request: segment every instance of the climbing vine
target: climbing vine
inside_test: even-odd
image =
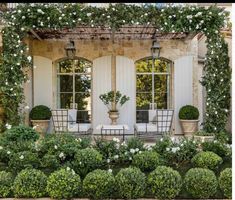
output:
[[[2,100],[6,113],[6,123],[13,125],[18,124],[20,120],[19,114],[19,108],[24,99],[22,82],[28,81],[24,71],[32,66],[32,57],[28,53],[28,47],[23,41],[27,36],[27,32],[31,29],[50,29],[55,30],[63,28],[73,28],[79,25],[83,25],[93,27],[100,27],[105,26],[111,29],[117,29],[124,25],[150,25],[156,27],[156,31],[165,32],[175,32],[179,33],[188,32],[204,33],[207,37],[207,46],[208,50],[206,55],[204,68],[205,74],[202,81],[202,85],[205,86],[207,92],[206,107],[206,113],[204,129],[210,132],[224,130],[229,112],[230,102],[231,73],[229,65],[228,48],[219,30],[227,26],[228,18],[228,13],[222,9],[214,6],[208,8],[192,6],[180,7],[169,6],[161,8],[153,6],[142,6],[119,4],[111,5],[107,8],[101,7],[86,7],[79,3],[58,4],[26,3],[28,4],[19,4],[14,10],[3,13],[2,17],[5,27],[2,31],[3,39],[3,49],[0,67],[0,91],[4,94]]]

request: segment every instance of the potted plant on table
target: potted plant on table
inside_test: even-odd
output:
[[[100,95],[99,97],[104,104],[108,107],[109,111],[108,110],[109,117],[111,120],[111,124],[113,125],[117,124],[117,120],[119,116],[119,113],[117,108],[119,104],[121,106],[127,102],[130,98],[125,95],[123,95],[119,92],[121,91],[111,91]]]
[[[215,137],[215,134],[213,133],[209,133],[203,130],[199,130],[201,131],[197,131],[194,135],[194,139],[199,141],[202,142],[213,141]]]
[[[186,137],[187,136],[192,136],[193,134],[194,133],[198,131],[198,125],[199,119],[198,121],[199,115],[199,113],[198,108],[195,107],[191,105],[187,105],[182,107],[181,108],[179,112],[179,117],[181,126],[183,131]]]
[[[32,124],[37,132],[41,133],[42,137],[45,134],[49,126],[50,119],[52,114],[51,113],[51,109],[44,105],[39,105],[34,107],[33,107],[31,111],[29,116],[31,120]]]

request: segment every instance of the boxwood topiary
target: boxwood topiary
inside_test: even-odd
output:
[[[224,169],[220,174],[219,179],[219,184],[220,188],[223,192],[225,197],[226,197],[230,199],[232,198],[232,168],[228,168]]]
[[[87,149],[78,150],[75,156],[74,160],[72,164],[74,169],[81,177],[85,177],[88,173],[100,167],[102,163],[102,156],[97,150],[90,148],[85,148]]]
[[[11,193],[11,188],[14,181],[13,175],[9,172],[4,171],[0,171],[0,197],[3,198],[8,197]]]
[[[31,120],[48,120],[50,119],[52,114],[51,113],[50,107],[49,109],[47,106],[43,105],[39,105],[34,107],[33,107],[31,111],[30,110],[30,115],[29,115]]]
[[[213,152],[207,151],[203,151],[198,153],[191,159],[191,162],[197,167],[203,168],[207,168],[213,170],[217,169],[222,162],[223,162],[222,158]]]
[[[34,169],[24,169],[26,170],[22,170],[16,177],[13,185],[13,189],[15,197],[25,197],[30,198],[30,197],[34,198],[43,197],[47,194],[46,193],[47,178],[46,176],[42,171]]]
[[[172,168],[164,166],[158,166],[154,171],[149,174],[148,181],[148,185],[152,194],[157,198],[162,199],[172,199],[179,194],[182,184],[182,179],[178,171],[172,169]]]
[[[134,155],[132,163],[135,166],[139,168],[143,171],[151,171],[155,169],[160,163],[160,161],[159,154],[155,152],[151,151],[146,151],[139,153],[135,155]]]
[[[186,120],[197,120],[199,117],[199,113],[198,108],[195,107],[191,105],[187,105],[182,107],[181,108],[179,112],[179,119]]]
[[[78,194],[81,189],[81,181],[80,176],[75,173],[74,171],[67,167],[67,169],[61,169],[52,173],[49,177],[47,182],[47,186],[46,189],[50,197],[56,199],[69,199],[73,197],[77,194]]]
[[[96,170],[91,172],[87,174],[87,175],[83,181],[83,189],[85,193],[87,196],[88,197],[92,199],[106,199],[110,198],[114,191],[114,187],[115,180],[113,174],[108,172],[109,171],[103,170],[98,169]]]
[[[115,178],[116,182],[117,192],[120,198],[131,199],[139,198],[144,196],[146,187],[146,179],[145,174],[140,171],[141,170],[135,167],[128,167],[130,168],[125,168],[120,170],[116,176]]]
[[[192,168],[186,173],[184,181],[184,186],[187,192],[193,196],[191,197],[198,198],[204,198],[206,199],[210,197],[216,193],[218,183],[215,175],[214,172],[208,169],[200,168]]]
[[[60,166],[60,162],[57,156],[56,155],[46,154],[45,154],[42,159],[41,162],[41,166],[44,168],[51,170],[55,170],[59,168]]]

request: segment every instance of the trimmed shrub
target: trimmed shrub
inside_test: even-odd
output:
[[[191,105],[187,105],[182,107],[181,106],[179,113],[179,119],[186,120],[197,120],[199,117],[199,113],[198,108],[195,107]]]
[[[198,198],[204,198],[206,199],[210,197],[216,193],[218,183],[215,175],[214,172],[208,169],[200,168],[192,168],[186,173],[184,181],[184,186],[187,192],[193,196],[191,197]]]
[[[204,151],[200,152],[193,157],[191,161],[196,167],[205,168],[207,168],[213,170],[218,168],[220,164],[222,164],[223,161],[221,157],[214,153],[209,151],[203,152]]]
[[[154,171],[149,174],[148,181],[148,185],[152,194],[157,198],[162,199],[172,199],[179,194],[182,184],[182,179],[178,171],[172,169],[172,168],[164,166],[158,166]]]
[[[30,112],[29,116],[31,120],[48,120],[50,119],[52,114],[51,113],[50,107],[49,109],[47,106],[43,105],[39,105],[34,107],[33,107],[31,111]]]
[[[102,163],[102,155],[96,150],[91,148],[88,148],[77,151],[75,158],[73,162],[73,167],[76,172],[82,177],[84,177],[90,172],[100,167]]]
[[[11,188],[14,181],[13,175],[11,173],[4,171],[0,171],[0,197],[3,198],[8,197],[11,193]]]
[[[230,199],[232,198],[232,168],[228,168],[224,169],[220,174],[219,179],[219,184],[220,188],[223,192],[225,197],[226,197]]]
[[[160,161],[159,154],[155,152],[151,151],[145,151],[138,154],[134,155],[132,163],[135,166],[141,169],[141,171],[151,171],[155,169],[160,163]]]
[[[131,149],[133,149],[137,152],[139,151],[143,151],[144,149],[144,142],[138,138],[134,137],[130,138],[129,138],[126,143],[127,146],[126,147],[129,152]]]
[[[128,167],[130,168],[121,169],[118,173],[115,178],[116,182],[117,192],[120,198],[124,198],[131,199],[139,198],[144,196],[146,187],[146,179],[145,174],[140,171],[141,170],[135,167]]]
[[[43,197],[46,195],[46,190],[45,190],[47,183],[47,178],[45,174],[39,170],[33,169],[24,169],[26,170],[22,170],[16,177],[13,185],[13,189],[15,197],[25,197],[30,198],[30,197],[34,198]]]
[[[110,173],[107,171],[98,169],[96,170],[91,172],[87,174],[87,175],[83,181],[83,189],[85,193],[87,196],[88,197],[92,199],[106,199],[110,198],[114,191],[114,187],[115,179],[112,173]]]
[[[69,168],[65,169],[61,169],[58,171],[53,172],[49,177],[47,182],[47,186],[46,189],[50,197],[56,199],[69,199],[73,197],[78,193],[81,188],[81,181],[80,176],[75,173],[74,171]]]
[[[24,152],[20,152],[13,154],[10,158],[10,159],[8,163],[10,169],[14,171],[19,171],[26,168],[38,168],[40,165],[40,161],[37,154],[29,151],[22,151]]]
[[[47,154],[42,158],[41,165],[42,167],[47,169],[54,170],[58,169],[60,166],[60,162],[57,157],[58,156],[54,155]]]
[[[27,126],[21,125],[13,127],[10,129],[9,129],[4,132],[4,136],[7,140],[8,141],[15,142],[24,141],[28,141],[30,140],[35,141],[39,138],[39,134],[32,128]]]

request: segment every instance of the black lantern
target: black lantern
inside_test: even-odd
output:
[[[160,57],[160,48],[161,50],[160,44],[156,41],[158,40],[154,40],[152,43],[151,51],[153,59],[154,58],[155,59]]]
[[[74,58],[76,51],[75,45],[74,41],[73,41],[70,39],[65,48],[67,57],[70,58]]]

